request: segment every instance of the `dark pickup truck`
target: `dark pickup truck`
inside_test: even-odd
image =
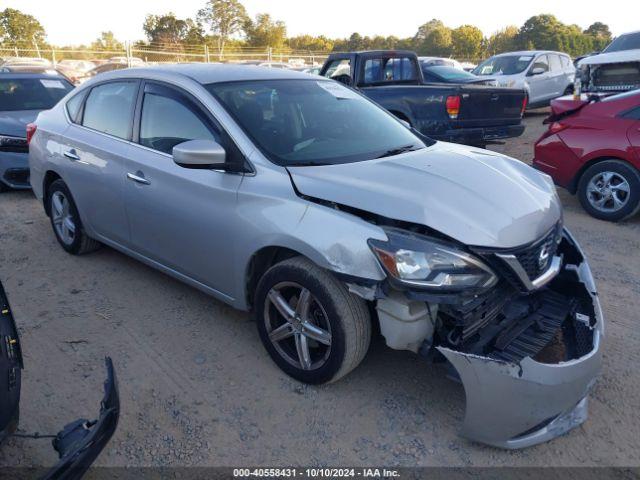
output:
[[[321,69],[320,75],[339,81],[358,90],[423,134],[434,139],[479,146],[484,146],[492,141],[521,135],[525,129],[521,122],[526,104],[525,91],[518,89],[493,87],[484,85],[432,83],[425,82],[415,53],[408,51],[368,51],[331,54]]]

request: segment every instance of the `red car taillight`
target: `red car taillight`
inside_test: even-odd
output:
[[[457,119],[459,114],[461,102],[461,96],[448,96],[446,100],[446,108],[448,116],[452,119]]]
[[[524,116],[525,111],[527,106],[527,98],[526,94],[523,98],[521,110],[521,117]]]
[[[37,129],[37,125],[33,123],[29,123],[26,127],[26,136],[27,144],[29,144],[31,140]]]

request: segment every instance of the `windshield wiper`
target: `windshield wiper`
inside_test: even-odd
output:
[[[420,149],[420,147],[415,145],[416,144],[409,144],[411,145],[407,145],[393,149],[391,149],[385,152],[376,158],[381,158],[393,156],[403,153]]]

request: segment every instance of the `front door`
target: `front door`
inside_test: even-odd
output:
[[[228,230],[235,213],[237,192],[243,177],[240,175],[205,169],[192,169],[179,166],[174,162],[171,155],[173,146],[189,140],[200,139],[220,140],[220,132],[209,120],[203,107],[189,95],[172,87],[146,82],[139,115],[139,130],[135,135],[138,145],[132,146],[133,152],[127,164],[126,201],[133,249],[140,254],[223,294],[231,294],[229,275],[234,265],[232,236]]]

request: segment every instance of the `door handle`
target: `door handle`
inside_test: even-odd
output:
[[[146,185],[150,185],[150,181],[148,180],[142,176],[136,175],[142,173],[140,172],[136,172],[136,174],[131,173],[127,173],[127,178],[137,183]]]
[[[66,157],[73,161],[77,161],[81,159],[80,158],[77,154],[74,148],[70,150],[66,151],[62,154]]]

